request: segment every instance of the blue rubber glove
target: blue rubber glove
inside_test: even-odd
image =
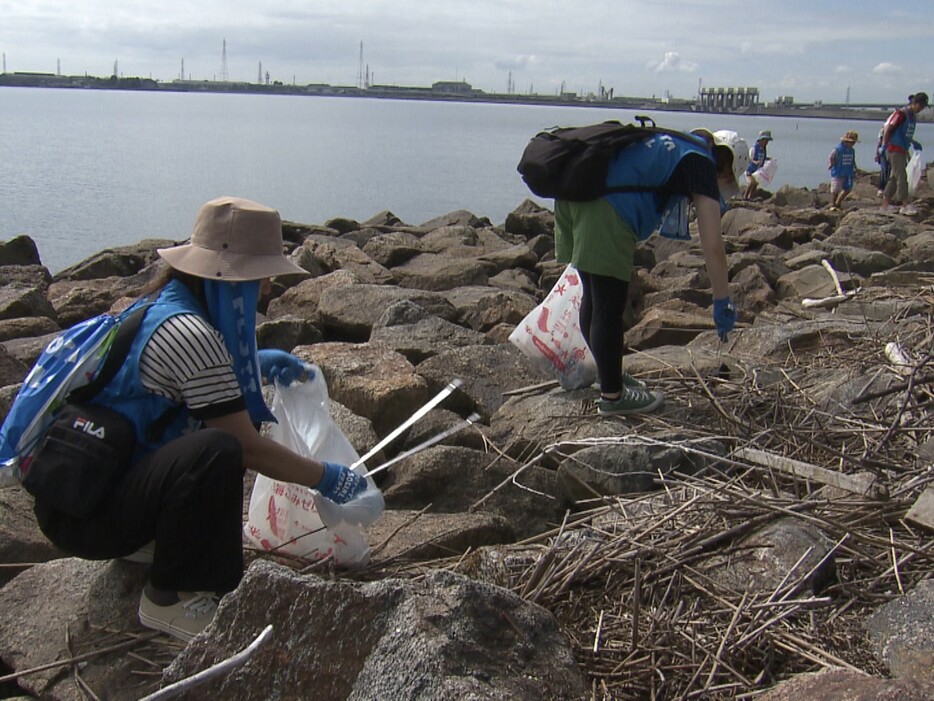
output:
[[[366,479],[347,467],[336,463],[324,462],[324,473],[322,479],[315,488],[325,497],[338,504],[343,504],[355,498],[367,489]]]
[[[729,333],[733,330],[736,318],[736,311],[729,297],[713,300],[713,317],[720,340],[726,342]]]
[[[263,349],[258,351],[259,366],[263,379],[270,383],[277,382],[283,385],[288,386],[297,381],[305,381],[314,377],[314,371],[301,360],[292,354],[276,349]]]

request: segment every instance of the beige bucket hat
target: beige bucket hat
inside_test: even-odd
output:
[[[304,269],[291,262],[284,254],[280,215],[276,210],[246,199],[231,197],[222,197],[205,203],[197,215],[190,242],[170,248],[157,249],[158,254],[173,268],[197,277],[234,282],[254,280],[285,274],[308,273]]]

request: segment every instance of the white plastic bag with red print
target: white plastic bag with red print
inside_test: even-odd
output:
[[[595,380],[597,375],[596,364],[580,330],[579,313],[583,292],[580,276],[575,268],[569,265],[540,305],[531,311],[509,336],[509,340],[545,372],[554,374],[563,388],[567,390],[590,386]]]
[[[360,497],[344,505],[337,505],[324,498],[316,491],[300,485],[277,481],[258,474],[251,495],[247,521],[244,527],[246,538],[259,548],[313,560],[332,556],[337,564],[346,567],[362,567],[368,563],[370,550],[361,526],[372,522],[381,514],[384,506],[381,492],[368,477],[368,488]],[[314,379],[287,387],[277,384],[271,410],[278,422],[272,426],[269,437],[303,456],[348,465],[355,463],[360,457],[330,415],[327,387],[321,370],[313,366]],[[364,475],[367,469],[361,465],[356,469]]]

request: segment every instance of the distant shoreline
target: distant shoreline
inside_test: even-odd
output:
[[[694,100],[665,100],[657,98],[621,97],[606,99],[581,99],[575,96],[561,96],[497,94],[470,89],[458,92],[436,91],[430,88],[395,86],[370,86],[366,88],[320,84],[298,85],[176,80],[168,83],[144,78],[102,78],[87,76],[63,76],[41,73],[2,73],[0,77],[0,87],[27,87],[69,89],[92,89],[169,92],[187,92],[346,97],[427,101],[529,105],[537,106],[586,107],[604,109],[622,109],[705,114],[725,114],[740,116],[759,116],[884,121],[895,107],[879,105],[759,105],[741,110],[705,111],[697,109]],[[934,117],[925,113],[919,121],[934,121]]]

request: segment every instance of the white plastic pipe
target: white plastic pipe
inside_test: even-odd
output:
[[[380,441],[369,451],[352,465],[350,469],[354,469],[363,463],[396,438],[406,429],[423,417],[433,408],[446,398],[464,383],[459,379],[454,379],[440,392],[432,399],[418,410],[404,422]]]

